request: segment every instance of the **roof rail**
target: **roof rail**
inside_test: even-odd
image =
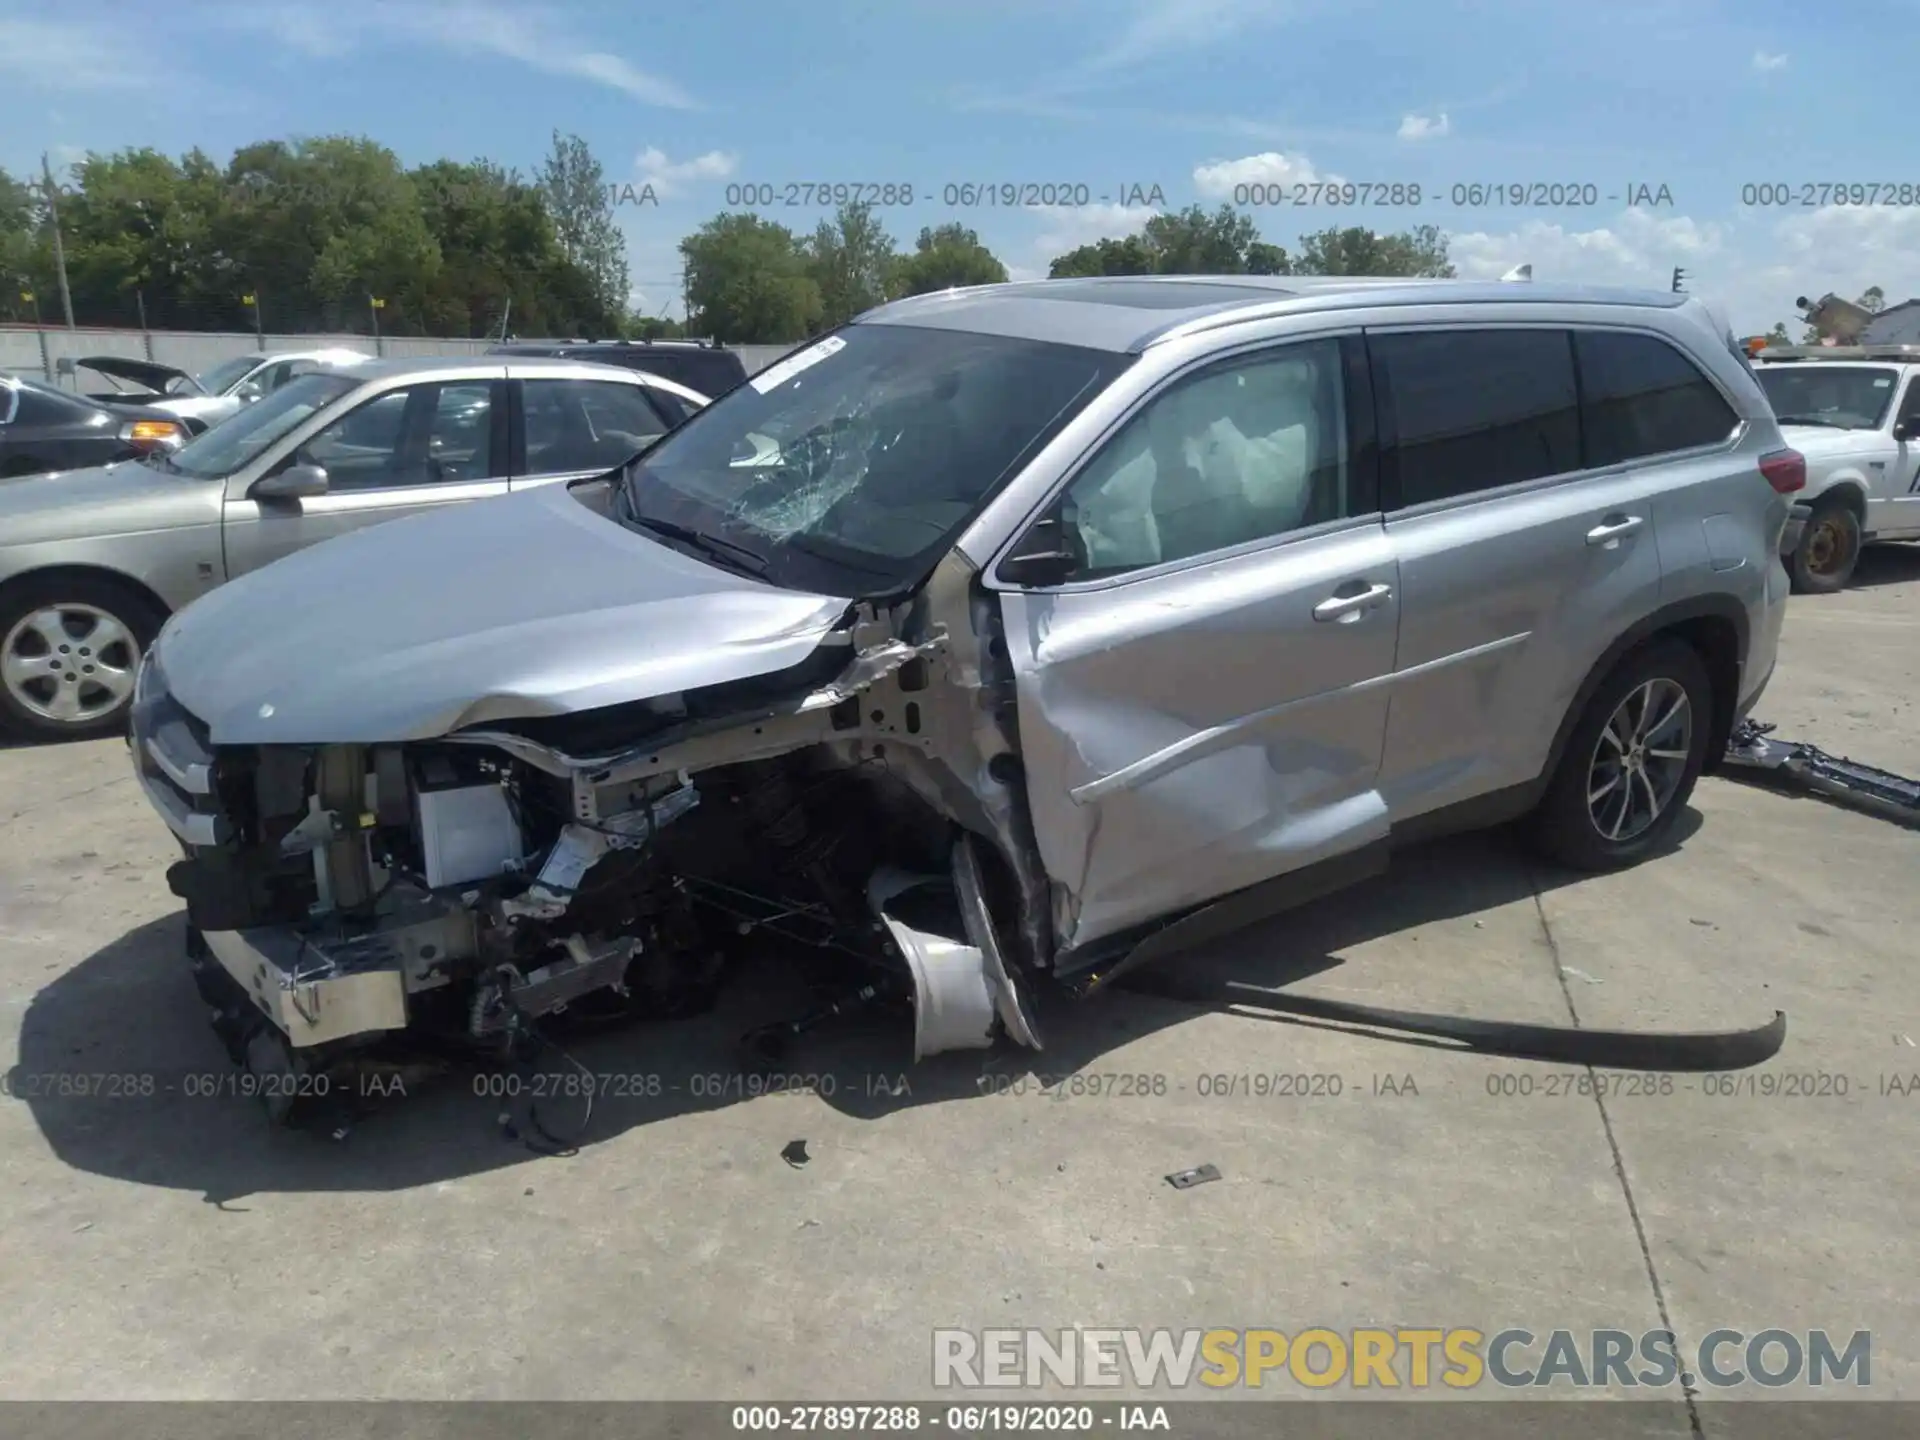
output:
[[[1881,345],[1830,345],[1769,346],[1758,351],[1754,358],[1762,360],[1882,360],[1906,362],[1920,362],[1920,345],[1885,344]]]

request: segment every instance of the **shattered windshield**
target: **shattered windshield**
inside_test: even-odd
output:
[[[1890,367],[1843,368],[1819,362],[1757,367],[1756,374],[1780,424],[1816,424],[1845,429],[1874,429],[1881,424],[1893,397],[1899,372]]]
[[[775,584],[846,596],[881,594],[917,581],[994,490],[1131,362],[1130,356],[993,335],[871,323],[847,327],[779,361],[717,401],[627,467],[621,516],[636,528],[688,542],[720,563],[741,564]]]

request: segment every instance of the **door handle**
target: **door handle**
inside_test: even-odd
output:
[[[1644,523],[1644,517],[1616,515],[1607,517],[1602,523],[1587,532],[1585,539],[1588,546],[1603,546],[1638,530]]]
[[[1385,603],[1392,593],[1392,588],[1384,584],[1377,584],[1352,595],[1335,595],[1314,606],[1313,616],[1316,621],[1333,621],[1354,618]]]

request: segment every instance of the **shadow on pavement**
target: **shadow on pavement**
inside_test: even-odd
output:
[[[1920,580],[1920,544],[1906,543],[1881,543],[1864,546],[1848,584],[1849,589],[1868,589]]]
[[[586,1147],[657,1120],[739,1104],[806,1080],[824,1103],[854,1118],[874,1118],[911,1106],[978,1098],[1027,1075],[1056,1077],[1082,1070],[1136,1037],[1244,1003],[1225,996],[1230,982],[1275,989],[1342,966],[1344,952],[1375,937],[1519,901],[1581,878],[1541,867],[1498,831],[1415,847],[1396,856],[1390,873],[1163,963],[1179,967],[1183,999],[1174,1000],[1118,989],[1079,1003],[1046,996],[1039,1016],[1047,1048],[947,1053],[914,1066],[906,1018],[872,1015],[807,1036],[790,1059],[793,1078],[759,1081],[738,1071],[736,1040],[746,1029],[803,1012],[810,1002],[793,973],[770,966],[737,976],[714,1011],[691,1020],[637,1025],[566,1044],[577,1063],[604,1080],[588,1126],[578,1136],[583,1103],[564,1094],[567,1063],[554,1057],[522,1080],[519,1099],[488,1095],[503,1073],[458,1069],[379,1104],[335,1143],[323,1132],[272,1129],[260,1101],[242,1094],[189,977],[180,918],[149,922],[72,967],[35,995],[23,1018],[17,1064],[4,1078],[16,1101],[27,1104],[55,1154],[77,1169],[137,1183],[198,1192],[219,1205],[258,1193],[392,1191],[528,1163],[539,1155],[500,1126],[502,1111],[518,1111],[523,1134],[526,1090],[543,1089],[542,1122],[553,1135]],[[1677,849],[1699,826],[1698,812],[1687,811],[1668,846]],[[1262,1013],[1262,1021],[1324,1026],[1321,1021]],[[1433,1044],[1413,1037],[1382,1037],[1384,1043]],[[1212,985],[1223,998],[1196,1001]]]

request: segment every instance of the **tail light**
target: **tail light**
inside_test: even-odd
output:
[[[1807,477],[1805,457],[1799,452],[1789,448],[1763,455],[1759,461],[1759,470],[1778,494],[1792,494],[1805,488]]]
[[[120,439],[142,453],[150,453],[157,450],[171,451],[180,447],[186,438],[186,430],[181,424],[171,421],[137,420],[122,429]]]

